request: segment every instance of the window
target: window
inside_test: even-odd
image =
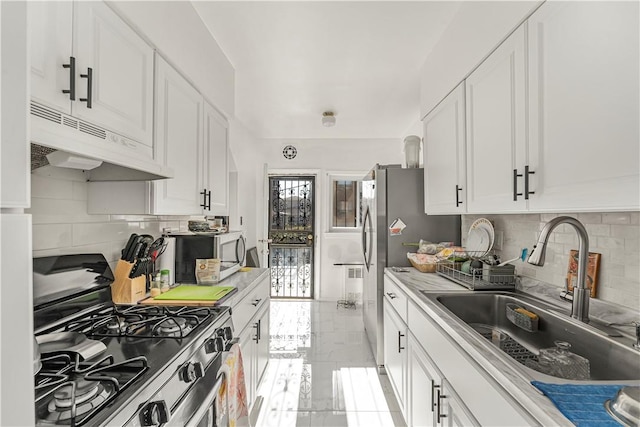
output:
[[[362,198],[362,194],[361,179],[355,177],[333,176],[331,179],[331,222],[330,227],[331,231],[353,231],[361,225],[361,216],[362,208],[361,204]]]

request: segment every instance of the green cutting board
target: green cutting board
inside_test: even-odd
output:
[[[181,285],[162,294],[155,297],[154,300],[171,300],[194,301],[216,301],[220,299],[236,288],[232,286],[208,286],[186,285]]]

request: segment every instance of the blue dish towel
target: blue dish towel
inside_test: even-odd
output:
[[[605,401],[614,398],[619,389],[623,387],[622,385],[587,385],[565,384],[553,384],[536,381],[532,381],[532,384],[541,391],[553,402],[563,415],[564,415],[578,427],[601,427],[606,426],[617,427],[621,425],[609,415],[604,406]]]

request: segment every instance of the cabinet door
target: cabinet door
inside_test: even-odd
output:
[[[467,192],[467,212],[472,213],[509,212],[525,211],[527,207],[524,197],[515,195],[523,192],[523,178],[513,176],[523,174],[523,168],[526,163],[526,120],[525,41],[525,29],[522,25],[486,59],[466,80],[467,163],[468,167]]]
[[[466,165],[465,142],[465,107],[464,82],[455,89],[430,113],[423,119],[424,145],[423,156],[425,188],[425,212],[429,214],[441,214],[464,213],[466,209],[465,193],[466,189]]]
[[[204,158],[204,191],[211,191],[208,207],[204,212],[205,214],[224,215],[228,215],[228,126],[226,120],[209,104],[205,102],[203,160]]]
[[[33,100],[67,114],[71,113],[71,94],[62,92],[70,89],[78,73],[74,73],[70,64],[70,59],[72,55],[72,29],[73,3],[69,1],[35,1],[28,3],[29,34],[30,38],[31,60],[31,96]],[[64,68],[65,63],[69,68]]]
[[[436,418],[439,417],[439,422],[441,422],[443,427],[459,427],[480,426],[480,423],[476,420],[456,394],[450,384],[445,380],[443,380],[441,393],[436,392],[436,396],[439,400],[438,405],[440,406],[436,410]]]
[[[104,2],[94,1],[80,1],[74,3],[73,45],[78,67],[76,85],[79,98],[88,98],[89,88],[89,78],[81,76],[87,74],[88,67],[92,69],[91,96],[92,107],[87,109],[87,103],[78,100],[73,103],[72,110],[73,115],[103,126],[152,147],[153,137],[153,50],[123,21]]]
[[[436,397],[436,391],[440,389],[442,381],[440,375],[432,362],[413,335],[409,333],[408,363],[407,374],[407,420],[409,426],[436,426],[437,422],[436,415],[437,404]]]
[[[638,18],[640,13],[638,2],[546,2],[529,20],[529,30],[530,146],[530,167],[537,173],[530,177],[533,194],[529,202],[530,209],[538,211],[635,210],[640,208],[640,138],[639,130],[640,104],[640,54]]]
[[[407,332],[405,324],[395,312],[389,303],[385,298],[384,303],[384,354],[385,368],[403,413],[406,416],[405,401],[405,383],[407,352],[406,348],[407,344],[406,334]]]
[[[156,136],[154,150],[154,157],[159,163],[171,167],[175,174],[174,178],[153,183],[153,213],[158,214],[196,215],[201,213],[203,198],[201,194],[202,159],[200,155],[202,142],[203,97],[182,76],[158,55],[156,61]]]
[[[243,360],[243,365],[245,380],[245,384],[247,395],[247,402],[248,406],[250,408],[255,398],[256,378],[256,352],[255,341],[256,329],[251,326],[253,325],[249,325],[239,334],[239,344],[241,349]]]
[[[256,373],[254,386],[257,392],[260,381],[269,361],[269,344],[270,340],[269,331],[270,312],[268,302],[263,305],[262,313],[258,316],[258,337],[256,353]]]

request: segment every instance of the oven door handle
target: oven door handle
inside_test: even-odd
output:
[[[204,400],[202,404],[185,425],[185,427],[193,427],[197,426],[200,421],[205,415],[209,410],[215,400],[222,385],[226,377],[226,373],[222,372],[218,375],[215,383],[213,387]]]

